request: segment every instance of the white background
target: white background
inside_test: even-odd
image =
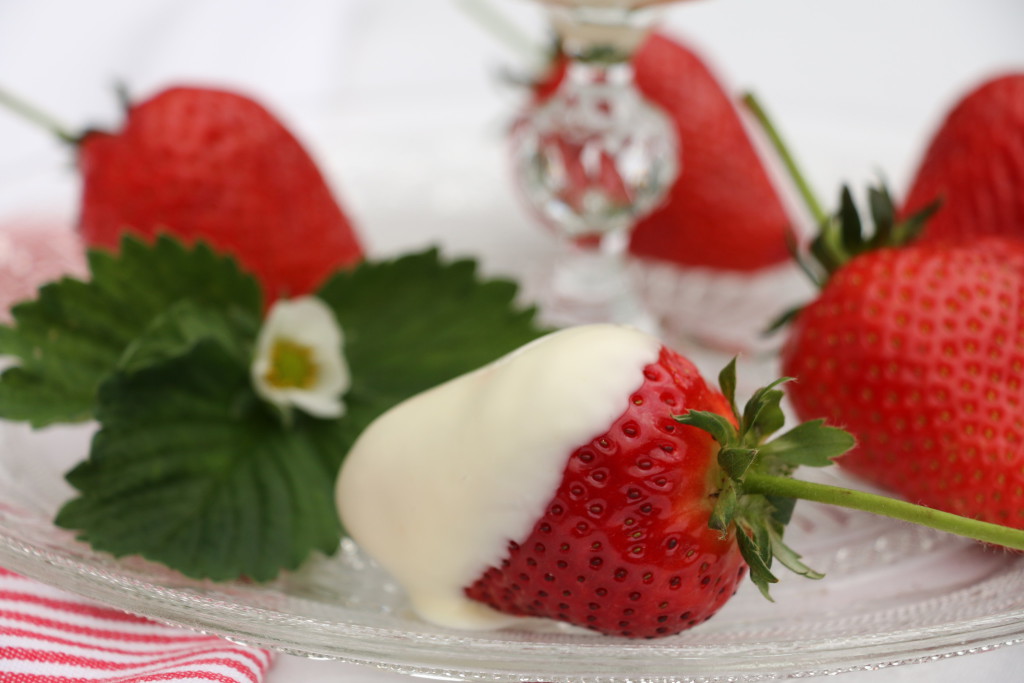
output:
[[[0,86],[24,96],[77,130],[91,125],[116,126],[120,114],[112,86],[119,81],[140,98],[175,82],[231,86],[256,96],[287,121],[320,160],[374,254],[440,241],[454,251],[480,256],[489,271],[515,272],[547,247],[545,236],[529,222],[508,185],[500,138],[519,94],[496,78],[501,68],[525,69],[530,60],[486,32],[454,0],[295,0],[289,3],[252,0],[5,0],[0,3]],[[858,184],[886,177],[898,195],[905,189],[928,137],[954,99],[985,77],[1011,69],[1024,70],[1024,2],[1011,0],[696,0],[669,8],[665,25],[705,56],[732,91],[754,90],[772,112],[820,194],[830,203],[843,180]],[[74,212],[73,152],[36,128],[0,112],[0,217],[39,202],[68,221]],[[940,662],[843,676],[840,681],[1016,681],[1024,652],[1020,646]],[[343,664],[281,657],[269,682],[402,681],[400,676]],[[526,0],[493,0],[538,43],[544,38],[539,15]]]

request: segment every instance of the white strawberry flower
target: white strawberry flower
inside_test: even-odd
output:
[[[287,300],[279,300],[270,308],[257,339],[255,357],[251,367],[251,375],[255,390],[263,398],[287,412],[294,407],[316,417],[335,418],[344,415],[346,409],[341,397],[352,383],[349,368],[342,353],[343,333],[331,309],[318,298],[308,296]]]

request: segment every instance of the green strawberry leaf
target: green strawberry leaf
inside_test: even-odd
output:
[[[868,191],[869,208],[875,228],[875,233],[872,239],[872,247],[885,245],[891,242],[893,231],[896,226],[896,217],[895,206],[888,189],[884,184],[879,186],[869,186]]]
[[[766,494],[764,497],[770,507],[770,519],[783,528],[790,523],[796,505],[797,499],[770,495]]]
[[[55,523],[74,530],[95,548],[117,555],[136,554],[168,565],[190,576],[218,580],[246,576],[256,580],[270,580],[282,569],[296,568],[314,550],[334,552],[341,532],[333,501],[334,464],[338,445],[337,423],[298,416],[293,429],[286,428],[252,392],[247,363],[220,343],[208,338],[199,340],[179,356],[129,372],[117,372],[100,387],[97,416],[103,427],[96,435],[89,458],[70,472],[67,479],[81,494],[61,508]]]
[[[725,448],[738,442],[736,428],[725,416],[709,411],[691,410],[684,414],[673,416],[677,422],[697,427],[709,433],[721,447]]]
[[[534,324],[534,310],[515,305],[517,287],[510,281],[480,279],[472,261],[442,262],[436,249],[380,263],[367,263],[329,279],[320,293],[342,327],[352,384],[344,399],[347,411],[341,419],[321,420],[296,411],[288,421],[255,394],[250,369],[263,311],[258,283],[228,258],[202,244],[189,248],[165,235],[151,244],[126,236],[118,253],[90,251],[88,281],[67,278],[42,287],[38,299],[15,306],[12,325],[0,326],[0,353],[12,357],[14,365],[0,376],[0,418],[26,420],[36,426],[95,418],[100,424],[88,458],[67,475],[79,495],[60,510],[56,521],[97,548],[117,555],[138,554],[196,577],[269,579],[300,564],[312,551],[334,552],[341,532],[333,497],[334,480],[345,453],[368,423],[399,401],[487,363],[546,332]]]
[[[784,378],[756,391],[746,405],[737,430],[723,418],[717,420],[695,411],[676,417],[676,421],[706,429],[719,444],[718,461],[723,476],[708,523],[709,528],[724,534],[734,531],[739,549],[750,570],[750,577],[764,596],[771,601],[770,586],[777,581],[771,570],[775,560],[792,571],[809,579],[819,579],[824,576],[805,564],[798,553],[786,545],[783,539],[786,526],[791,520],[797,500],[806,500],[870,512],[1014,549],[1024,550],[1024,530],[946,513],[911,503],[857,490],[795,479],[791,476],[799,466],[826,466],[855,446],[855,438],[843,430],[828,426],[820,419],[804,423],[771,440],[766,439],[783,424],[780,405],[781,391],[775,388]],[[729,375],[733,370],[726,367],[727,385],[735,381]]]
[[[728,483],[719,494],[718,499],[712,511],[709,521],[708,526],[713,529],[718,531],[725,535],[734,522],[736,514],[736,507],[738,499],[735,487]]]
[[[783,392],[775,387],[790,380],[792,378],[780,378],[767,385],[756,390],[745,406],[741,417],[740,435],[742,439],[748,440],[751,445],[760,444],[767,436],[773,433],[783,426],[785,419],[784,413],[781,407],[781,401],[784,396]]]
[[[839,211],[838,218],[840,229],[842,247],[848,253],[855,253],[860,247],[864,241],[863,228],[856,205],[849,187],[844,185],[841,190]]]
[[[32,369],[39,397],[69,387],[78,390],[82,416],[94,416],[100,423],[89,457],[67,475],[79,495],[62,508],[56,520],[96,548],[120,556],[135,553],[193,576],[218,580],[242,577],[265,581],[299,565],[314,551],[334,552],[341,534],[333,496],[334,480],[345,453],[367,424],[398,401],[486,363],[544,333],[533,324],[533,310],[514,306],[516,288],[511,282],[480,280],[471,261],[442,262],[436,250],[379,263],[366,263],[327,282],[321,294],[342,325],[352,384],[344,399],[347,411],[341,419],[319,420],[295,410],[288,421],[255,394],[250,369],[262,312],[254,282],[204,248],[188,250],[165,238],[152,247],[126,241],[122,257],[94,254],[91,282],[64,281],[45,290],[42,304],[25,304],[18,325],[9,330],[10,347],[22,350],[23,374]],[[46,347],[46,362],[33,365],[33,349],[46,332],[67,342],[68,362],[62,366],[52,347]],[[76,322],[82,317],[104,318],[119,328],[105,338],[99,324],[84,327]],[[103,351],[86,367],[73,352],[78,347]],[[144,280],[141,271],[161,269],[163,281]],[[123,303],[126,314],[120,321],[107,310]],[[177,280],[207,283],[196,292]],[[77,315],[70,302],[85,303]],[[54,411],[47,418],[67,417]]]
[[[916,213],[906,218],[895,226],[893,230],[893,239],[899,244],[907,244],[918,238],[933,215],[940,209],[943,201],[939,199],[926,206]]]
[[[772,564],[776,559],[787,568],[808,578],[820,578],[824,576],[804,564],[797,553],[783,543],[784,528],[790,521],[796,502],[795,498],[764,491],[765,482],[792,481],[789,477],[800,465],[825,466],[854,446],[854,438],[845,431],[825,425],[822,419],[801,424],[778,437],[768,439],[784,425],[785,417],[781,405],[784,394],[778,387],[792,378],[780,378],[756,390],[745,404],[737,427],[724,416],[709,412],[692,410],[675,418],[678,422],[701,428],[710,434],[718,444],[717,462],[724,476],[707,526],[725,535],[734,528],[740,552],[750,568],[750,577],[764,596],[771,601],[770,586],[778,580],[772,572]],[[719,373],[724,395],[732,403],[736,384],[734,359]]]
[[[832,216],[825,217],[818,226],[819,231],[808,247],[814,263],[809,263],[798,254],[797,259],[804,271],[810,274],[813,281],[820,286],[833,274],[855,257],[866,252],[885,247],[898,247],[911,243],[919,236],[929,219],[939,207],[939,202],[935,202],[911,216],[899,218],[891,195],[884,184],[868,187],[868,206],[872,224],[866,225],[861,219],[849,187],[844,185],[841,189],[838,211]]]
[[[734,356],[730,361],[720,372],[718,377],[719,387],[723,395],[729,403],[734,415],[739,415],[735,401],[735,396],[737,384],[736,357]]]
[[[818,579],[825,578],[823,574],[812,569],[801,561],[801,556],[784,543],[782,533],[782,525],[769,525],[768,530],[772,551],[772,557],[792,572],[810,579]]]
[[[173,304],[161,314],[133,341],[126,347],[117,365],[118,370],[129,373],[160,363],[185,354],[198,342],[209,339],[218,343],[242,364],[248,365],[252,356],[252,341],[257,335],[260,321],[254,312],[236,308],[224,310],[201,306],[190,298]]]
[[[734,480],[741,480],[746,472],[753,463],[758,455],[758,450],[752,448],[734,447],[721,447],[718,456],[718,463],[725,471],[730,478]]]
[[[546,333],[534,323],[534,309],[515,307],[516,284],[505,280],[481,280],[471,260],[443,263],[436,248],[388,261],[369,263],[333,276],[317,295],[332,308],[345,334],[345,353],[352,373],[352,384],[345,400],[349,410],[344,427],[344,446],[339,452],[339,459],[368,423],[401,400],[483,365]]]
[[[798,466],[824,467],[832,464],[835,459],[850,450],[855,444],[855,438],[844,430],[825,425],[821,418],[800,424],[762,446],[760,452],[766,457],[774,457],[789,465]]]
[[[748,535],[747,530],[741,527],[736,531],[736,537],[741,554],[749,568],[750,578],[765,598],[770,601],[774,601],[770,594],[770,584],[778,583],[778,578],[771,572],[772,556],[771,543],[755,535]]]
[[[99,382],[112,372],[127,348],[174,303],[187,299],[215,309],[236,311],[239,316],[259,316],[262,303],[258,284],[251,276],[241,271],[232,258],[219,255],[203,244],[188,248],[169,237],[160,237],[151,245],[126,235],[118,255],[99,250],[89,252],[90,279],[86,282],[67,278],[42,286],[37,299],[19,304],[12,309],[13,324],[0,326],[0,354],[13,357],[15,364],[0,375],[0,418],[27,421],[37,427],[57,422],[83,421],[92,418]]]

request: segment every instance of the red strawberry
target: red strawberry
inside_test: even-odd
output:
[[[797,314],[782,356],[783,372],[797,378],[789,393],[799,418],[825,418],[848,429],[858,440],[858,447],[839,461],[843,467],[916,503],[1003,525],[1024,528],[1024,266],[1024,244],[1018,240],[990,237],[964,242],[931,241],[870,250],[847,261],[835,258],[830,276],[817,299]],[[838,244],[839,238],[822,242]]]
[[[200,239],[234,255],[261,280],[268,298],[306,293],[315,288],[334,269],[354,264],[363,256],[358,239],[315,164],[293,135],[259,103],[232,92],[177,86],[129,108],[124,128],[117,133],[89,132],[80,139],[77,156],[84,183],[79,228],[87,245],[116,248],[125,229],[149,236],[165,230],[187,241]]]
[[[780,392],[769,387],[755,395],[737,424],[732,402],[732,365],[721,377],[724,394],[710,388],[690,362],[642,332],[610,325],[591,325],[556,332],[496,362],[405,402],[371,423],[347,456],[338,482],[338,508],[348,533],[408,589],[415,608],[426,618],[454,627],[506,624],[498,615],[547,617],[605,633],[631,637],[655,637],[680,632],[709,618],[732,596],[749,562],[753,579],[764,591],[774,579],[768,568],[773,556],[801,573],[813,575],[780,540],[792,504],[781,499],[747,493],[744,486],[761,474],[784,474],[794,469],[787,448],[815,434],[814,458],[802,457],[800,463],[823,464],[853,443],[846,434],[828,444],[815,437],[838,431],[816,424],[781,447],[763,444],[763,437],[781,426]]]
[[[943,203],[923,234],[926,239],[960,239],[982,235],[1000,235],[1024,238],[1024,72],[994,78],[974,89],[954,107],[932,139],[917,171],[904,205],[904,213],[911,213],[938,199]]]
[[[670,117],[682,147],[681,172],[661,207],[636,224],[629,249],[634,255],[683,265],[742,271],[750,271],[784,262],[790,257],[785,238],[791,222],[738,114],[737,108],[714,74],[695,52],[666,36],[654,32],[634,56],[635,79],[640,90]],[[549,79],[537,87],[542,98],[551,94],[564,71],[556,67]]]
[[[557,491],[527,537],[511,542],[501,563],[486,570],[466,591],[467,595],[505,613],[555,618],[606,633],[635,637],[650,637],[678,632],[709,619],[734,594],[746,568],[731,533],[724,537],[707,526],[721,478],[715,458],[717,448],[707,432],[678,424],[671,415],[688,408],[730,415],[729,407],[722,395],[708,387],[690,362],[663,347],[657,361],[643,368],[643,383],[623,404],[628,406],[608,429],[571,452]]]

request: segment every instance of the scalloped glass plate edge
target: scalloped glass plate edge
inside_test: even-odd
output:
[[[907,628],[851,638],[826,637],[785,643],[750,644],[746,647],[685,644],[634,643],[595,637],[590,640],[535,640],[525,631],[510,639],[507,631],[499,635],[449,632],[417,633],[367,624],[335,622],[302,616],[236,599],[183,578],[179,588],[154,584],[132,571],[121,571],[122,563],[104,558],[93,563],[87,547],[79,554],[62,548],[44,547],[4,534],[0,535],[0,561],[8,569],[119,608],[160,621],[299,656],[344,661],[398,673],[446,680],[543,681],[648,681],[652,683],[702,681],[755,681],[828,675],[924,662],[987,651],[1024,642],[1024,610],[978,616],[951,624]],[[1007,579],[1017,587],[1022,571],[1019,561]],[[1002,574],[988,590],[999,590],[1008,577]]]

